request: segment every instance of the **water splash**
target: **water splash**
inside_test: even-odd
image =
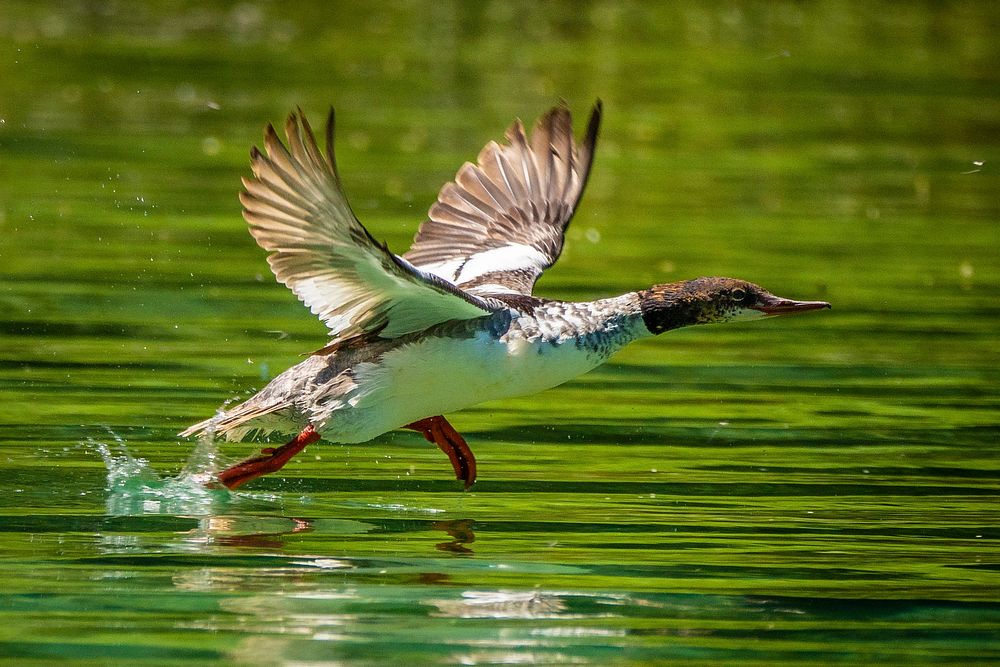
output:
[[[222,507],[230,505],[236,497],[227,490],[213,483],[218,473],[226,465],[214,441],[213,430],[210,426],[201,436],[196,446],[180,472],[175,477],[166,477],[157,472],[146,459],[133,456],[122,438],[108,429],[114,445],[90,439],[86,442],[101,455],[107,469],[107,513],[118,516],[133,516],[146,514],[197,515],[215,514]]]

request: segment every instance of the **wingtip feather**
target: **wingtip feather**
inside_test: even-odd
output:
[[[325,137],[327,160],[331,168],[336,175],[337,172],[336,161],[334,149],[335,123],[335,108],[331,105],[329,109],[325,130]]]
[[[602,100],[598,98],[592,108],[587,131],[585,135],[584,144],[593,147],[596,143],[597,138],[603,114],[603,105]]]

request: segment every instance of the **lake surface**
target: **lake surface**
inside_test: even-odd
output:
[[[463,2],[398,5],[180,2],[166,4],[9,2],[0,7],[0,407],[0,563],[0,659],[11,664],[647,664],[974,663],[1000,661],[1000,176],[1000,11],[994,3],[573,3],[545,5]],[[415,433],[395,431],[361,447],[316,443],[283,470],[229,495],[175,476],[250,455],[261,444],[200,444],[174,435],[325,344],[325,329],[271,275],[241,218],[236,193],[263,128],[300,104],[318,126],[331,103],[338,108],[339,163],[354,209],[375,235],[402,253],[440,186],[518,115],[529,122],[562,97],[576,113],[578,130],[595,98],[604,100],[605,119],[592,177],[560,263],[541,280],[537,294],[585,300],[699,275],[736,275],[792,298],[829,300],[835,309],[798,318],[683,330],[635,344],[592,374],[543,394],[487,404],[449,416],[479,456],[479,483],[464,493],[442,454]]]

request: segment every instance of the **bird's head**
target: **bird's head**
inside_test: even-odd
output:
[[[795,301],[773,295],[757,285],[743,280],[720,277],[703,277],[692,280],[657,285],[638,293],[643,321],[651,333],[656,334],[689,325],[748,320],[805,312],[830,307],[829,303],[818,301]]]

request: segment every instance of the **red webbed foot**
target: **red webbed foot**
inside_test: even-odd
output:
[[[476,480],[476,460],[470,448],[464,439],[443,416],[434,416],[417,421],[407,425],[402,428],[421,432],[429,442],[437,445],[450,459],[457,478],[463,481],[466,489],[470,488]]]
[[[220,483],[230,489],[234,489],[252,480],[280,469],[308,445],[320,439],[319,433],[314,429],[312,425],[308,425],[300,434],[286,444],[276,448],[263,448],[261,454],[247,459],[220,472],[217,477]]]

